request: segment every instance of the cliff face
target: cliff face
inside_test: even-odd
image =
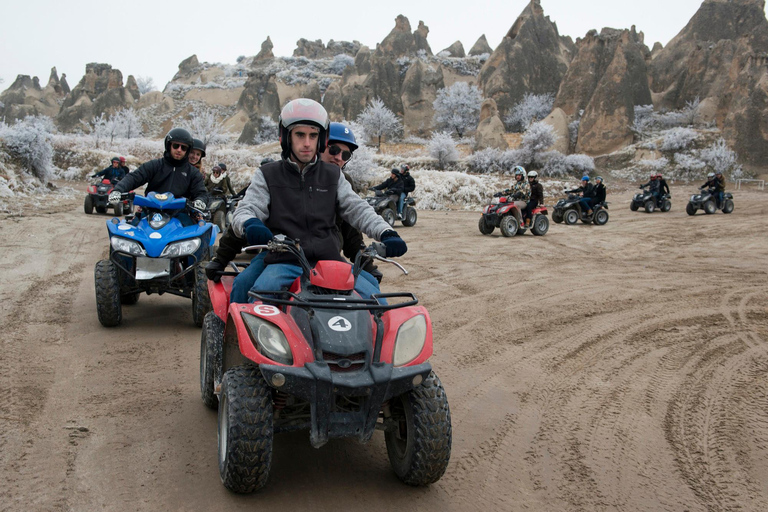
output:
[[[134,96],[138,91],[133,91],[124,87],[122,73],[108,64],[98,63],[91,63],[86,65],[86,73],[75,88],[67,95],[56,118],[57,123],[62,130],[67,131],[80,127],[80,120],[88,120],[103,113],[109,115],[119,110],[133,106],[135,101]]]

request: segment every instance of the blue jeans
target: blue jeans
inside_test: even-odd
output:
[[[583,213],[585,213],[590,210],[592,209],[592,199],[590,198],[581,198],[580,201],[581,206]]]
[[[268,291],[287,290],[296,278],[302,275],[302,270],[300,266],[291,264],[281,263],[277,263],[266,266],[266,267],[253,285],[250,291]],[[362,298],[370,298],[372,294],[380,293],[378,282],[371,274],[362,270],[355,284],[355,289]],[[253,302],[256,300],[250,297],[247,302]]]
[[[398,214],[402,216],[403,212],[404,202],[407,195],[406,193],[401,193],[399,197],[397,206],[398,212]]]
[[[715,192],[716,202],[717,200],[717,207],[722,209],[724,197],[724,192],[722,191],[717,191],[719,192]]]
[[[265,266],[264,260],[267,252],[263,251],[252,259],[248,267],[247,267],[235,277],[232,288],[230,298],[230,303],[249,303],[248,291],[250,290],[254,283],[264,270]]]

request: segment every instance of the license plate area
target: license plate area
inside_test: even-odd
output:
[[[170,259],[164,258],[150,258],[142,256],[136,256],[136,274],[135,278],[137,281],[153,279],[170,276]]]

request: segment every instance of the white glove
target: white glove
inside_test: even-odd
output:
[[[110,204],[116,204],[120,202],[122,198],[122,196],[121,192],[116,191],[112,191],[109,195],[108,200]]]
[[[205,202],[199,199],[198,199],[193,202],[194,209],[195,208],[199,210],[204,210],[208,207],[207,206]]]

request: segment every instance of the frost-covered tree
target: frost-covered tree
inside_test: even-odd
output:
[[[381,99],[375,97],[357,118],[356,121],[364,127],[366,133],[372,137],[377,137],[377,147],[380,151],[381,140],[382,136],[393,137],[400,133],[402,129],[402,124],[396,115],[386,107]]]
[[[478,126],[482,97],[480,90],[474,85],[470,85],[465,82],[456,82],[452,86],[439,90],[433,103],[434,113],[434,122],[438,129],[443,130],[455,131],[460,138],[467,132],[474,130]]]
[[[269,116],[260,116],[256,133],[253,140],[255,145],[279,141],[279,135],[278,124]]]
[[[555,101],[555,97],[552,93],[542,94],[538,94],[526,93],[522,100],[509,110],[507,114],[503,119],[508,128],[514,131],[519,132],[526,130],[532,123],[542,120],[551,113]]]
[[[349,55],[345,54],[336,54],[332,60],[329,66],[329,70],[331,73],[341,75],[348,66],[354,66],[354,58]]]
[[[534,153],[539,153],[549,148],[555,144],[557,137],[553,127],[546,123],[538,122],[531,125],[530,126],[525,133],[522,140],[522,147],[528,149]]]
[[[217,118],[213,111],[207,109],[199,112],[194,112],[190,114],[189,118],[181,123],[182,127],[190,131],[194,137],[200,139],[206,144],[219,144],[228,142],[230,138],[223,125]]]
[[[437,160],[438,168],[442,170],[448,165],[455,162],[459,159],[459,154],[456,147],[456,144],[449,132],[435,132],[430,139],[428,146],[429,155]]]
[[[147,93],[153,91],[157,90],[152,77],[147,77],[137,76],[136,80],[139,91],[142,95]]]
[[[713,172],[730,173],[732,178],[735,179],[742,175],[742,171],[741,167],[738,163],[738,155],[727,146],[726,142],[722,139],[718,139],[715,143],[699,152],[698,156]]]
[[[55,127],[51,119],[46,116],[29,116],[11,125],[0,123],[0,139],[10,155],[19,160],[31,174],[44,183],[48,181],[53,171],[53,135]]]
[[[142,125],[138,116],[133,108],[127,108],[117,112],[112,116],[115,120],[115,124],[117,125],[117,135],[121,138],[130,139],[135,138],[140,136],[142,131]]]
[[[659,150],[666,152],[683,150],[687,148],[698,138],[698,134],[694,129],[679,127],[677,128],[672,128],[664,133],[664,137]]]

